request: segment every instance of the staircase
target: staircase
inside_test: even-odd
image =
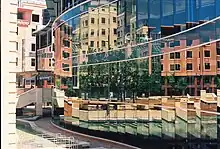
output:
[[[64,101],[65,95],[64,91],[59,90],[59,89],[41,88],[34,88],[32,89],[27,91],[19,95],[18,96],[18,100],[16,108],[22,108],[33,103],[37,105],[42,106],[42,103],[45,102],[52,102],[52,97],[53,97],[55,104],[56,102],[57,107],[64,107]]]

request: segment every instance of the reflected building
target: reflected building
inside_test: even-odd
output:
[[[106,5],[109,1],[93,1],[89,2],[81,1],[58,1],[56,11],[57,19],[54,24],[55,30],[54,34],[55,52],[55,57],[58,56],[55,60],[57,65],[55,72],[57,73],[58,80],[63,80],[59,84],[63,84],[67,87],[67,82],[71,83],[76,90],[80,87],[79,79],[80,71],[77,64],[83,65],[89,62],[96,63],[100,62],[97,57],[103,57],[101,61],[105,61],[107,56],[103,56],[106,50],[133,45],[177,34],[176,37],[170,37],[169,39],[151,43],[144,47],[137,46],[137,48],[132,48],[130,53],[137,51],[134,57],[139,57],[144,56],[147,64],[146,68],[148,76],[156,75],[159,81],[157,81],[161,91],[148,93],[154,95],[160,94],[161,95],[179,95],[187,93],[191,95],[199,95],[201,89],[205,89],[211,92],[216,92],[217,84],[215,77],[219,75],[220,66],[219,51],[219,43],[213,43],[198,47],[189,50],[167,54],[163,54],[169,52],[198,45],[207,42],[213,41],[216,36],[209,28],[215,28],[215,25],[208,24],[207,28],[203,28],[204,32],[193,32],[190,34],[178,35],[179,32],[193,28],[219,16],[220,12],[217,8],[220,4],[219,0],[198,0],[194,1],[186,0],[175,1],[171,0],[162,0],[158,1],[144,0],[122,0]],[[186,84],[185,92],[178,91],[174,92],[169,78],[173,78],[176,83],[183,82]],[[91,53],[96,53],[101,52],[103,53],[92,58]],[[67,41],[63,41],[64,36],[69,36]],[[62,51],[60,46],[65,46],[66,51]],[[156,54],[161,54],[162,56],[151,57]],[[65,59],[72,56],[72,65],[70,59]],[[84,69],[89,69],[93,67],[88,68],[85,65]],[[101,7],[96,9],[93,8]]]
[[[21,88],[30,88],[30,87],[35,85],[35,81],[36,69],[35,71],[36,63],[36,57],[35,59],[36,51],[36,37],[33,33],[37,30],[43,26],[42,14],[42,10],[46,8],[46,4],[42,2],[22,1],[20,1],[18,9],[18,17],[17,15],[18,22],[17,35],[18,33],[17,52],[16,62],[17,70],[17,86]]]
[[[219,76],[219,43],[214,42],[209,44],[209,42],[219,38],[218,34],[219,24],[218,19],[208,23],[207,21],[218,17],[220,13],[218,8],[220,4],[218,0],[197,0],[193,1],[187,0],[119,0],[117,3],[101,6],[111,1],[92,1],[87,3],[84,1],[79,1],[74,4],[73,1],[58,1],[57,18],[53,25],[53,36],[52,40],[54,53],[54,64],[55,84],[58,89],[65,90],[68,96],[79,96],[80,98],[89,99],[84,101],[76,101],[84,103],[74,103],[69,99],[65,101],[65,110],[64,120],[71,129],[75,127],[87,133],[91,130],[95,130],[95,133],[114,132],[122,136],[135,136],[134,138],[142,139],[165,140],[179,140],[183,142],[187,140],[195,140],[202,138],[208,142],[216,139],[217,129],[217,116],[209,113],[204,113],[199,110],[208,110],[213,112],[217,111],[217,103],[215,95],[210,93],[203,99],[181,97],[176,98],[172,95],[188,94],[193,95],[199,95],[201,89],[205,89],[209,92],[216,92],[218,82],[214,79]],[[172,96],[167,100],[160,96],[156,99],[147,100],[147,105],[140,103],[137,97],[143,96],[157,96],[159,95],[168,95]],[[123,102],[112,102],[90,101],[95,99],[105,100],[110,98],[114,101],[119,100]],[[129,100],[132,100],[138,104],[125,103]],[[196,29],[192,28],[203,24],[203,26]],[[68,125],[68,124],[72,122],[76,126]],[[122,50],[116,49],[118,47],[123,47]],[[185,48],[189,50],[177,51]],[[161,105],[168,106],[161,109]],[[146,57],[141,60],[137,59],[141,57]],[[189,30],[187,32],[179,33],[185,30]],[[75,94],[74,90],[79,92],[79,94]],[[139,45],[132,47],[129,46],[137,44]],[[136,59],[132,61],[129,61],[129,59]],[[209,130],[208,125],[212,126]],[[197,46],[201,44],[205,44],[202,46]]]

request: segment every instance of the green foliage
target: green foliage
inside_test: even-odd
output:
[[[61,83],[60,79],[56,79],[56,87],[59,88],[60,88]]]
[[[73,88],[73,85],[71,80],[69,78],[67,81],[67,85],[68,87],[65,92],[65,96],[69,97],[73,97],[77,95],[76,94]]]
[[[215,78],[216,85],[217,89],[220,89],[220,76],[217,75]]]
[[[179,90],[181,93],[182,91],[182,95],[185,95],[185,91],[187,87],[188,83],[187,85],[187,81],[185,77],[180,77],[182,78],[179,78],[175,86],[175,88]]]

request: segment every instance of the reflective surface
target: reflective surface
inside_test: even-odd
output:
[[[64,90],[67,97],[78,97],[90,102],[77,110],[69,111],[65,109],[64,115],[65,127],[93,135],[114,139],[144,148],[148,146],[154,148],[195,148],[217,148],[219,128],[217,104],[220,93],[216,93],[220,86],[220,21],[218,8],[220,4],[219,0],[197,0],[193,1],[187,0],[138,0],[120,1],[106,1],[100,2],[94,1],[82,3],[68,10],[56,20],[53,27],[54,31],[55,63],[54,71],[56,88]],[[128,102],[134,105],[127,109],[119,106]],[[104,104],[99,103],[93,104],[99,100],[108,102]],[[87,108],[91,103],[92,110]],[[111,103],[115,100],[119,103]],[[151,142],[145,140],[157,140]],[[161,144],[156,141],[160,140]]]

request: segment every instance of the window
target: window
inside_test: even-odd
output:
[[[117,35],[117,29],[115,28],[113,29],[114,35]]]
[[[65,58],[65,59],[70,57],[70,54],[67,52],[63,51],[62,54],[63,58]]]
[[[114,40],[114,45],[117,46],[117,40]]]
[[[163,64],[161,64],[161,71],[163,71]]]
[[[209,70],[210,68],[210,63],[205,63],[205,69]]]
[[[16,57],[16,66],[18,66],[18,57]]]
[[[118,31],[118,37],[122,37],[120,35],[120,31]]]
[[[22,12],[18,12],[17,15],[17,19],[23,19],[23,13]]]
[[[63,71],[69,71],[70,69],[69,68],[69,64],[64,64],[63,62],[62,67]]]
[[[33,34],[34,31],[35,33],[36,29],[32,29],[32,35],[32,36],[36,36]]]
[[[180,59],[180,52],[175,52],[175,57],[176,59]]]
[[[198,70],[200,70],[200,65],[199,63]]]
[[[91,18],[91,24],[94,24],[95,23],[95,19],[93,18]]]
[[[105,24],[105,18],[101,18],[101,23]]]
[[[63,43],[64,47],[70,47],[70,42],[67,40],[63,40]]]
[[[118,26],[120,26],[120,20],[118,20]]]
[[[178,70],[179,72],[180,68],[180,64],[170,64],[170,71],[173,71]]]
[[[116,23],[117,21],[116,17],[113,17],[113,23]]]
[[[220,61],[217,61],[217,68],[220,68]]]
[[[99,47],[99,41],[97,41],[97,47]]]
[[[172,64],[170,66],[170,71],[174,71],[175,70],[175,66],[176,65]]]
[[[33,14],[32,15],[32,21],[35,22],[39,22],[39,15]]]
[[[210,51],[206,50],[204,52],[205,57],[210,57]]]
[[[18,28],[17,26],[17,30],[16,34],[18,35]]]
[[[91,36],[94,36],[94,29],[91,29]]]
[[[217,48],[217,55],[220,55],[220,48]]]
[[[174,59],[174,53],[170,53],[170,59]]]
[[[105,41],[102,41],[102,47],[105,47],[106,45]]]
[[[192,58],[192,51],[187,51],[187,58]]]
[[[49,59],[49,67],[51,67],[51,59]]]
[[[85,26],[88,26],[88,20],[85,20]]]
[[[105,11],[104,7],[102,10],[103,11]]]
[[[35,51],[36,45],[32,43],[31,47],[31,51]]]
[[[94,47],[94,41],[90,41],[90,47]]]
[[[175,64],[175,70],[180,70],[180,64]]]
[[[105,29],[102,29],[102,35],[105,35]]]
[[[187,63],[186,70],[192,70],[193,68],[193,67],[192,63]]]
[[[35,65],[35,59],[33,58],[31,58],[31,66],[34,67]]]

